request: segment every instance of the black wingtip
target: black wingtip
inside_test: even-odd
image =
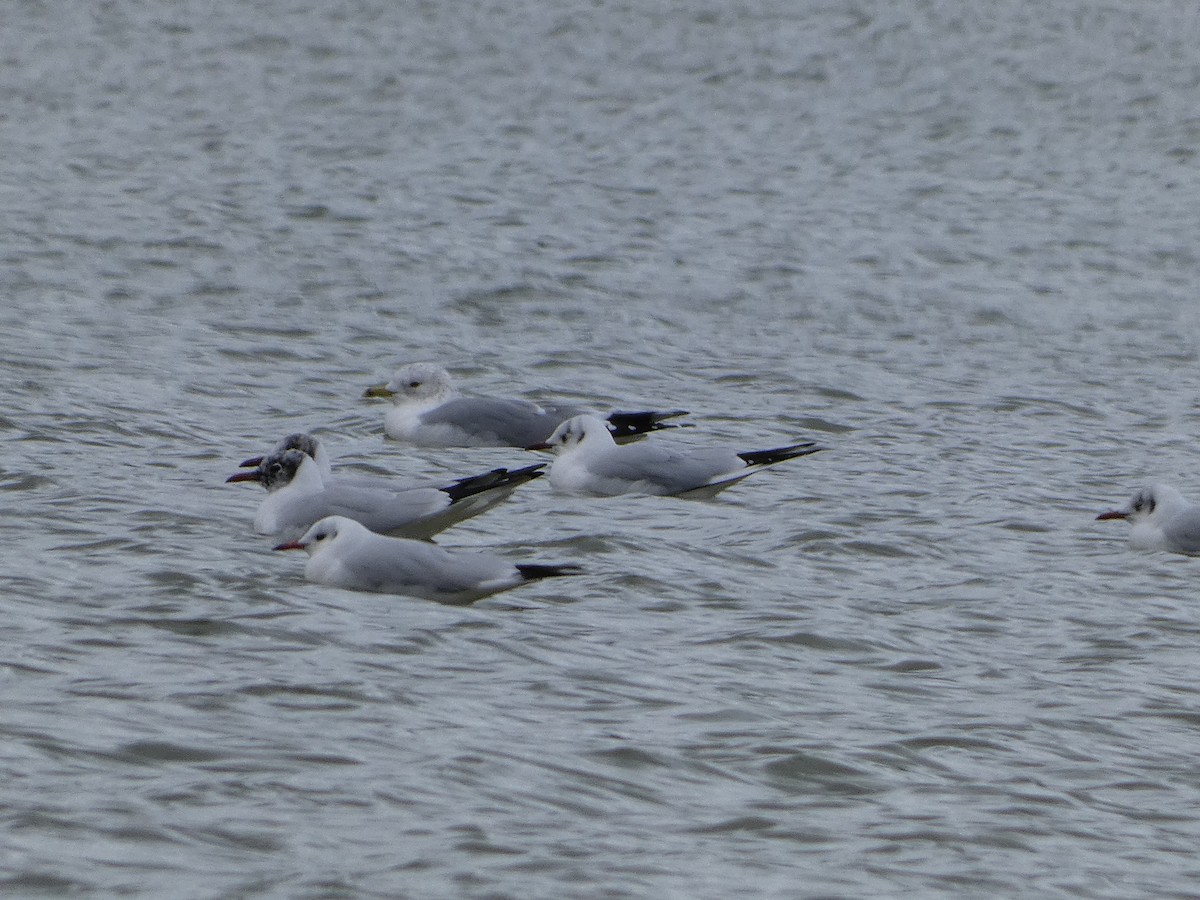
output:
[[[652,411],[620,411],[612,413],[607,419],[610,430],[616,439],[631,437],[648,433],[653,431],[684,426],[673,423],[667,423],[666,420],[689,414],[687,410]]]
[[[452,503],[489,490],[504,487],[514,487],[538,477],[544,474],[545,463],[539,463],[510,471],[506,468],[498,468],[482,474],[461,479],[440,489],[449,495]]]
[[[819,452],[826,449],[812,441],[765,450],[741,452],[737,454],[749,466],[758,466],[771,464]]]
[[[526,581],[550,577],[571,576],[583,574],[583,570],[580,566],[572,564],[553,565],[545,564],[517,564],[516,567]]]

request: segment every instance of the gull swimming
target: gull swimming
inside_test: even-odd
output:
[[[546,442],[528,446],[532,450],[554,450],[558,454],[549,471],[549,481],[556,489],[566,492],[608,496],[637,493],[706,499],[749,476],[786,460],[815,453],[823,448],[810,441],[767,450],[737,452],[724,448],[676,449],[647,441],[623,446],[616,443],[605,424],[594,417],[582,415],[561,423]]]
[[[1130,543],[1136,550],[1162,550],[1189,555],[1200,555],[1200,507],[1189,502],[1174,488],[1161,483],[1139,490],[1123,508],[1105,512],[1097,516],[1097,520],[1125,519],[1131,523]]]
[[[488,510],[507,498],[519,486],[543,474],[544,463],[514,470],[501,468],[434,487],[389,487],[387,479],[373,478],[373,486],[359,479],[344,481],[336,477],[323,478],[316,462],[301,450],[291,449],[266,455],[256,468],[235,473],[226,482],[259,482],[269,492],[257,511],[253,529],[262,535],[295,537],[326,516],[345,516],[380,534],[427,539],[455,523]]]
[[[311,433],[297,432],[288,435],[279,441],[269,454],[251,457],[238,464],[243,468],[259,468],[266,456],[279,456],[288,450],[299,450],[306,454],[315,462],[323,480],[336,479],[338,486],[350,485],[387,492],[425,487],[439,488],[446,482],[428,478],[406,478],[391,476],[384,478],[378,476],[354,473],[333,475],[331,458],[322,442]],[[243,478],[231,478],[226,480],[260,480],[248,476]]]
[[[270,453],[279,454],[291,449],[297,449],[308,455],[317,465],[323,476],[328,476],[332,474],[331,460],[323,445],[317,437],[309,433],[297,432],[286,436],[278,442]],[[240,463],[241,468],[255,468],[260,466],[267,454],[249,458]]]
[[[393,405],[385,415],[385,431],[391,438],[415,444],[434,447],[501,446],[523,447],[546,440],[559,424],[573,416],[591,411],[575,406],[532,402],[527,400],[464,396],[455,388],[447,370],[433,363],[414,363],[399,369],[389,382],[367,388],[363,396],[389,398]],[[613,412],[606,419],[607,427],[617,440],[631,440],[651,431],[675,427],[664,420],[686,415],[686,410]]]
[[[542,578],[579,574],[579,567],[572,565],[516,564],[494,554],[474,551],[452,551],[424,542],[378,535],[354,520],[339,516],[329,516],[318,521],[297,540],[279,544],[274,550],[303,549],[310,555],[305,567],[305,577],[310,581],[353,590],[411,595],[450,604],[462,604]]]

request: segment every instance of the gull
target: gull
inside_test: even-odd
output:
[[[1102,513],[1096,520],[1126,519],[1131,523],[1130,542],[1134,548],[1145,550],[1162,550],[1189,555],[1200,555],[1200,507],[1189,502],[1175,489],[1166,485],[1158,484],[1139,490],[1123,508]]]
[[[616,444],[604,423],[594,417],[583,415],[572,418],[558,426],[547,442],[528,446],[532,450],[554,450],[558,454],[549,471],[549,481],[556,489],[568,492],[608,496],[637,493],[706,499],[757,472],[783,461],[817,452],[822,449],[811,441],[767,450],[737,452],[723,448],[675,449],[647,442],[623,446]]]
[[[570,417],[591,411],[579,407],[557,404],[539,404],[525,400],[464,396],[453,386],[449,373],[443,368],[433,363],[414,363],[399,369],[389,382],[367,388],[363,396],[387,398],[394,404],[385,415],[385,431],[391,438],[420,445],[437,447],[496,446],[523,447],[546,440],[558,425]],[[665,423],[666,419],[687,415],[685,410],[614,412],[607,417],[607,427],[617,440],[633,440],[647,432],[677,426]]]
[[[470,551],[452,551],[420,541],[384,536],[372,532],[356,521],[342,516],[329,516],[318,521],[297,540],[279,544],[274,550],[304,549],[309,554],[304,576],[310,581],[353,590],[411,595],[450,604],[466,604],[486,596],[541,578],[579,574],[579,567],[572,565],[516,564],[494,554]]]
[[[358,474],[340,474],[333,477],[331,459],[322,442],[311,433],[297,432],[288,435],[279,441],[269,454],[251,457],[238,464],[242,468],[259,468],[267,456],[280,456],[287,450],[299,450],[306,454],[315,462],[323,480],[335,478],[339,486],[349,485],[389,492],[412,488],[427,487],[440,488],[444,482],[428,478],[382,478],[378,476]],[[231,478],[227,481],[244,480],[263,480],[247,476],[242,478]]]
[[[502,468],[435,487],[390,488],[386,479],[373,479],[375,485],[365,485],[361,479],[344,482],[336,477],[323,478],[316,462],[301,450],[291,449],[266,455],[255,469],[241,471],[228,477],[227,482],[260,482],[269,492],[255,516],[254,529],[258,534],[295,537],[326,516],[339,515],[356,520],[371,531],[390,535],[427,539],[455,523],[488,510],[508,497],[518,486],[542,475],[543,464],[512,470]]]
[[[278,442],[270,453],[279,454],[291,449],[297,449],[308,455],[317,465],[323,476],[328,477],[332,472],[331,460],[323,445],[316,436],[303,432],[297,432],[286,436]],[[240,463],[241,468],[255,468],[261,465],[266,455],[261,455],[249,458]]]

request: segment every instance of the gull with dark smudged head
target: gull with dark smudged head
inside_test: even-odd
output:
[[[356,520],[370,530],[381,534],[427,539],[454,524],[490,509],[510,496],[517,487],[542,475],[543,463],[514,470],[499,468],[471,477],[441,483],[434,487],[391,487],[384,478],[342,480],[335,476],[323,477],[319,465],[302,450],[290,449],[265,455],[257,466],[231,475],[226,482],[258,482],[269,491],[256,513],[254,531],[271,536],[297,536],[323,517],[339,515]]]

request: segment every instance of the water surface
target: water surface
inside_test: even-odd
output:
[[[557,4],[275,4],[12,6],[0,34],[0,236],[2,610],[1,885],[15,895],[381,897],[1195,896],[1200,795],[1194,752],[1200,709],[1194,674],[1200,627],[1192,559],[1130,552],[1120,524],[1092,521],[1147,480],[1167,480],[1197,498],[1195,371],[1198,18],[1189,4],[1002,4],[910,3]],[[445,533],[441,543],[584,565],[584,577],[536,584],[467,610],[307,585],[300,561],[251,533],[255,491],[222,482],[238,462],[299,427],[317,430],[345,466],[376,472],[465,474],[529,461],[515,450],[413,451],[382,438],[382,409],[359,396],[400,362],[439,359],[472,391],[690,410],[696,427],[661,439],[753,449],[814,437],[830,449],[750,480],[712,502],[561,497],[533,483],[502,507]]]

